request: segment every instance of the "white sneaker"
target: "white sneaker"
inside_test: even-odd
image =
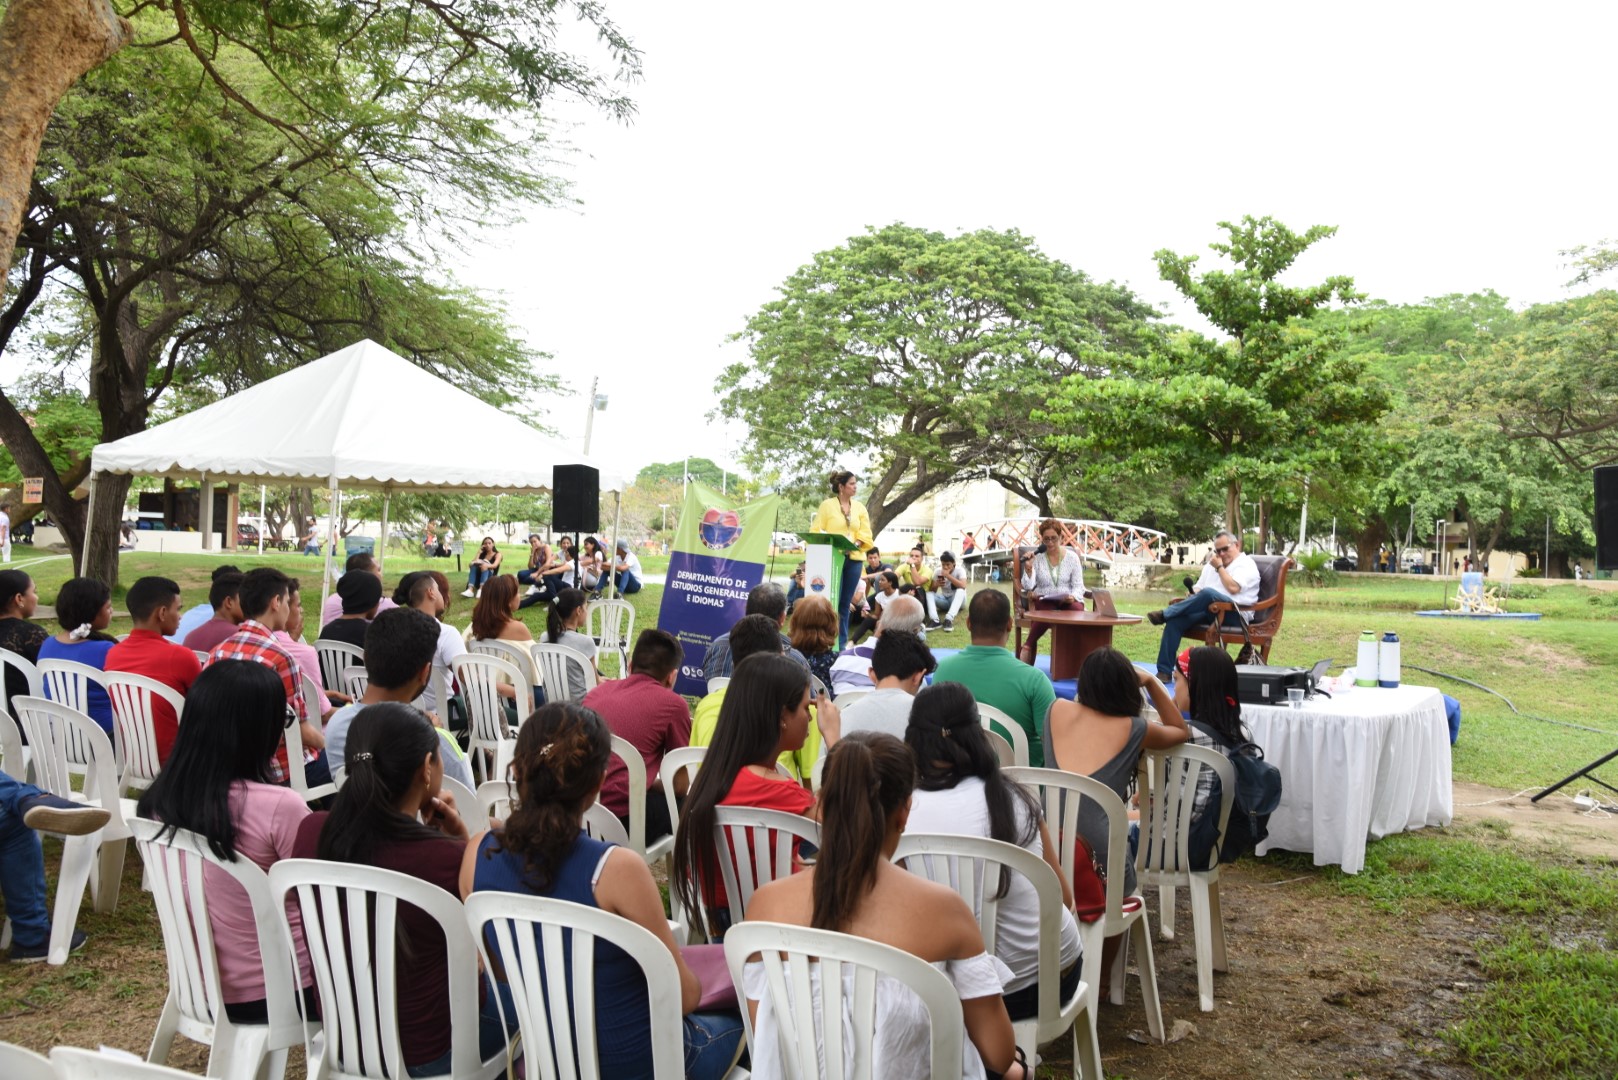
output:
[[[534,596],[539,595],[540,591],[539,587],[536,585],[529,585],[526,595],[529,596]]]
[[[465,598],[472,598],[476,595],[474,590],[470,587],[462,592],[461,596]]]

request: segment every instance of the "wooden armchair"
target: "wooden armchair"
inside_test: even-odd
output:
[[[1197,638],[1210,647],[1250,643],[1258,651],[1261,662],[1267,663],[1271,645],[1282,621],[1287,574],[1293,565],[1289,556],[1267,555],[1254,555],[1260,574],[1258,599],[1252,606],[1220,602],[1209,605],[1212,622],[1190,628],[1184,634],[1184,638]],[[1245,629],[1222,625],[1223,614],[1233,609],[1253,614]]]

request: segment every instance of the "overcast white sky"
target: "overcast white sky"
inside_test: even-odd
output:
[[[797,266],[869,226],[901,221],[944,232],[1018,227],[1048,253],[1098,278],[1122,281],[1184,323],[1192,316],[1154,270],[1153,251],[1206,252],[1219,220],[1270,213],[1297,230],[1319,222],[1341,227],[1294,269],[1299,281],[1350,273],[1365,293],[1396,302],[1493,287],[1520,305],[1567,297],[1564,248],[1617,236],[1609,48],[1618,20],[1614,5],[1321,4],[855,3],[606,1],[609,12],[644,52],[644,81],[632,88],[640,113],[630,126],[585,116],[566,134],[579,151],[567,168],[582,208],[542,211],[477,248],[460,277],[502,295],[533,346],[556,354],[552,368],[578,391],[549,417],[564,437],[582,440],[589,380],[598,374],[611,405],[595,419],[593,454],[632,475],[642,464],[694,455],[734,461],[746,432],[707,423],[716,375],[745,351],[725,341]]]

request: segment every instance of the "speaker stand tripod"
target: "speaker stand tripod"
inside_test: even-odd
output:
[[[1532,797],[1531,801],[1536,803],[1578,779],[1584,777],[1618,795],[1618,788],[1593,775],[1593,771],[1618,757],[1618,750],[1615,750],[1593,761],[1551,786]],[[1611,812],[1610,808],[1600,807]]]

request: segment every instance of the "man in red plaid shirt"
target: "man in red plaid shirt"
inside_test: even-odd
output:
[[[208,666],[224,660],[247,660],[271,667],[281,677],[288,703],[299,724],[303,743],[305,776],[311,788],[329,782],[330,776],[323,749],[324,735],[308,718],[307,707],[302,691],[302,672],[297,662],[273,636],[274,631],[284,629],[290,613],[290,578],[275,568],[257,568],[248,572],[242,580],[239,596],[244,619],[235,633],[221,643],[209,654]],[[288,782],[288,766],[284,742],[270,763],[270,778],[279,783]]]

